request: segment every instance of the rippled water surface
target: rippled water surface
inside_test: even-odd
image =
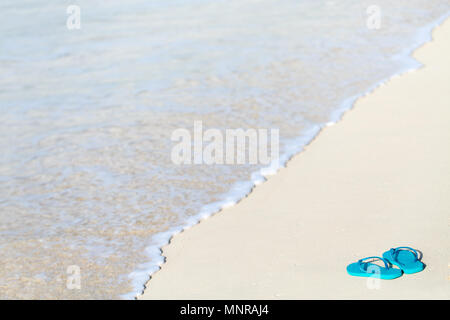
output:
[[[450,0],[377,0],[381,14],[381,29],[369,29],[366,24],[368,7],[373,1],[263,0],[138,0],[120,1],[76,0],[81,9],[81,30],[68,30],[66,25],[68,1],[28,0],[3,0],[0,4],[2,15],[0,26],[0,252],[0,298],[133,298],[161,261],[158,248],[177,230],[218,209],[225,202],[235,201],[249,191],[261,165],[174,165],[170,158],[172,131],[178,128],[192,129],[194,121],[201,120],[205,128],[280,128],[280,153],[286,157],[297,151],[328,122],[337,120],[350,98],[362,93],[393,74],[418,66],[406,55],[428,38],[431,26],[450,11]],[[72,265],[80,266],[81,290],[67,288],[67,268]]]

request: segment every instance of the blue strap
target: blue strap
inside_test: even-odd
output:
[[[366,270],[363,269],[363,264],[369,263],[367,262],[363,262],[364,260],[373,259],[377,259],[383,261],[386,269],[389,269],[389,265],[387,260],[381,257],[375,256],[371,256],[373,257],[368,257],[358,260],[358,262],[360,266],[360,270],[365,272]]]
[[[395,248],[391,248],[390,252],[393,259],[393,260],[399,264],[404,265],[398,261],[397,258],[400,251],[402,251],[402,249],[404,249],[408,250],[414,254],[416,261],[420,259],[418,259],[418,254],[416,250],[410,247],[399,247]]]

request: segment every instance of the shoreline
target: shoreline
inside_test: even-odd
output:
[[[297,155],[303,152],[307,146],[315,140],[326,127],[333,125],[341,121],[345,114],[353,109],[358,99],[370,94],[375,90],[389,82],[392,79],[418,70],[424,66],[422,63],[413,57],[414,52],[427,43],[433,40],[432,37],[433,30],[444,23],[450,16],[450,12],[443,15],[435,21],[427,25],[422,27],[417,31],[417,35],[415,43],[409,47],[404,49],[402,54],[397,54],[395,59],[405,59],[405,67],[390,76],[380,80],[366,90],[358,94],[351,96],[344,100],[336,110],[330,116],[330,120],[326,123],[308,128],[307,133],[291,140],[287,144],[289,151],[285,151],[280,161],[276,164],[271,164],[256,171],[251,174],[251,179],[247,181],[241,181],[228,192],[223,195],[223,200],[207,204],[202,207],[197,215],[192,217],[182,225],[178,225],[167,231],[161,234],[156,235],[155,240],[158,244],[147,247],[151,259],[150,268],[146,267],[135,270],[132,274],[140,274],[139,279],[134,279],[134,283],[139,282],[135,287],[144,289],[127,293],[120,296],[125,299],[137,299],[145,290],[145,286],[149,281],[154,273],[158,272],[164,264],[166,259],[162,252],[162,248],[169,244],[174,236],[191,228],[225,209],[236,205],[250,194],[259,184],[264,183],[267,179],[276,174],[281,168],[285,168],[290,160]],[[232,196],[238,191],[235,189],[240,189],[241,193],[240,197]],[[139,285],[143,281],[136,281],[142,278],[147,278],[143,285]],[[241,191],[245,187],[246,191]],[[156,247],[158,252],[154,252]]]
[[[419,63],[418,67],[414,70],[417,72],[411,73],[407,71],[400,72],[394,75],[387,80],[382,81],[373,88],[368,90],[366,93],[362,93],[358,98],[352,99],[351,107],[346,110],[342,112],[342,115],[335,125],[328,130],[329,126],[325,126],[320,129],[319,133],[314,136],[302,149],[301,151],[297,153],[288,160],[287,167],[281,167],[276,175],[270,177],[264,184],[260,184],[257,188],[252,187],[250,192],[240,200],[237,202],[238,204],[230,208],[225,208],[214,214],[214,219],[202,220],[195,224],[197,228],[194,230],[199,230],[204,224],[209,226],[213,224],[217,227],[202,227],[203,231],[206,228],[218,228],[219,222],[210,222],[217,220],[216,216],[221,218],[237,211],[243,211],[242,206],[249,206],[247,203],[252,201],[253,203],[255,202],[254,198],[259,196],[253,194],[257,193],[259,194],[266,193],[266,196],[276,192],[275,190],[270,190],[272,184],[278,185],[277,187],[283,186],[283,183],[279,184],[279,180],[287,177],[277,178],[283,171],[285,177],[287,174],[285,173],[288,169],[291,173],[294,169],[290,167],[295,167],[298,162],[304,162],[301,161],[305,154],[308,154],[308,152],[302,152],[311,149],[316,149],[314,146],[320,141],[326,138],[318,138],[324,136],[330,136],[327,132],[332,131],[334,127],[351,126],[344,123],[348,122],[348,120],[342,121],[343,119],[348,118],[358,109],[358,104],[364,104],[363,100],[364,101],[375,95],[380,91],[385,89],[387,87],[392,86],[392,83],[396,83],[399,79],[403,79],[411,75],[416,75],[417,73],[421,73],[424,68],[427,69],[429,68],[426,63],[421,59],[417,59]],[[169,285],[173,286],[174,284],[167,279],[170,278],[170,274],[172,271],[172,276],[174,276],[173,272],[176,272],[169,269],[176,269],[180,272],[183,272],[183,263],[189,263],[190,265],[194,262],[191,260],[187,262],[181,258],[175,258],[180,260],[177,262],[173,262],[172,259],[174,259],[172,252],[181,256],[183,254],[180,250],[180,247],[189,246],[196,241],[191,239],[195,239],[203,237],[199,235],[195,236],[191,236],[196,232],[184,232],[191,227],[183,229],[183,232],[173,235],[170,240],[169,244],[163,247],[163,254],[166,258],[162,269],[153,273],[149,282],[147,283],[146,288],[143,295],[139,298],[152,298],[156,297],[163,298],[175,298],[172,296],[166,296],[163,291],[170,292],[170,288],[166,289],[162,289],[162,286]],[[448,29],[449,23],[448,19],[444,22],[435,24],[439,25],[433,29],[433,41],[430,42],[428,41],[420,47],[414,51],[412,56],[415,57],[417,56],[418,52],[422,52],[424,48],[428,47],[432,44],[436,42],[434,37],[437,29],[444,29],[444,25],[446,29]],[[208,288],[202,288],[205,290],[202,292],[208,292],[211,296],[224,297],[221,295],[217,295],[215,286],[211,286],[211,291],[207,291]],[[184,277],[185,283],[178,284],[175,288],[177,288],[184,285],[191,280]],[[186,296],[182,295],[181,297],[187,298],[200,297],[204,297],[206,296],[188,295]],[[208,236],[203,235],[204,242],[207,242]],[[207,259],[203,256],[202,252],[198,252],[198,256],[202,256],[203,259]],[[174,263],[178,265],[178,269],[173,267]],[[223,216],[222,212],[225,212],[226,210],[227,214]],[[176,278],[179,280],[180,275],[177,274]],[[260,208],[255,204],[256,209],[264,209]],[[302,206],[300,205],[298,209],[301,210]],[[252,233],[249,229],[249,234],[252,235]],[[254,218],[255,219],[259,218],[256,215]],[[201,267],[202,271],[207,271]],[[158,285],[161,283],[166,283],[163,285]],[[267,298],[268,295],[261,296]],[[230,298],[236,298],[234,297],[224,296]],[[166,267],[170,270],[165,271]],[[169,276],[162,275],[164,274],[169,274]],[[230,224],[227,224],[227,227],[230,227]],[[252,297],[254,296],[247,296],[247,298]],[[265,187],[268,183],[269,187]],[[259,189],[263,189],[263,191],[259,191]],[[302,157],[298,158],[300,154]],[[270,182],[274,180],[277,182]],[[256,220],[255,223],[259,223]],[[215,235],[215,232],[211,233]],[[291,241],[288,238],[287,241]],[[404,245],[408,245],[405,242]],[[223,246],[227,246],[224,243]],[[198,273],[202,273],[200,270]],[[158,289],[154,289],[155,286]],[[160,291],[158,296],[158,290]],[[268,189],[269,188],[269,191],[265,191]],[[276,294],[274,297],[277,298]],[[253,208],[251,204],[250,206],[252,208]],[[445,74],[443,77],[445,78]]]

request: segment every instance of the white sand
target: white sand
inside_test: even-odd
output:
[[[434,40],[418,50],[414,56],[426,65],[422,69],[393,79],[367,96],[358,100],[354,109],[346,114],[341,122],[323,130],[316,140],[289,162],[287,167],[258,187],[245,199],[235,206],[223,211],[178,235],[162,250],[167,261],[148,283],[143,298],[150,299],[202,298],[247,299],[363,298],[378,299],[427,298],[450,299],[450,239],[449,235],[450,195],[450,20],[433,32]],[[381,280],[379,289],[369,289],[367,279],[346,275],[346,265],[363,257],[381,254],[392,247],[402,245],[412,246],[422,251],[427,268],[422,272],[387,281]]]

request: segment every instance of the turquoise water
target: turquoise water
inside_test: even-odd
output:
[[[62,1],[57,4],[45,0],[19,1],[4,0],[0,5],[3,15],[0,27],[0,105],[2,113],[0,131],[0,253],[2,264],[0,274],[1,298],[132,298],[141,291],[145,282],[163,261],[159,248],[175,233],[241,198],[267,175],[276,172],[277,167],[264,168],[260,165],[174,165],[170,158],[172,132],[178,128],[193,129],[194,121],[202,121],[205,129],[276,128],[280,130],[281,164],[305,145],[328,123],[337,121],[356,97],[393,75],[420,66],[408,56],[412,49],[429,39],[431,28],[450,12],[450,0],[376,1],[381,14],[379,30],[367,27],[369,1],[230,0],[226,1],[182,0],[174,1],[153,0],[107,1]],[[68,30],[66,8],[74,3],[81,8],[81,29]],[[67,266],[80,266],[81,289],[67,289]]]

